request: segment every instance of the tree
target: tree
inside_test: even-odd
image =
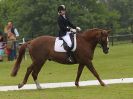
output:
[[[108,4],[111,9],[112,10],[116,10],[120,13],[120,17],[119,20],[121,28],[121,32],[127,32],[131,31],[133,16],[133,12],[132,14],[133,8],[133,1],[131,0],[108,0]]]
[[[109,11],[108,6],[104,3],[97,0],[84,0],[84,2],[81,0],[65,0],[67,1],[61,0],[2,0],[2,2],[0,2],[0,8],[1,6],[0,13],[1,17],[0,21],[3,20],[4,25],[7,21],[12,20],[20,32],[21,33],[21,37],[25,37],[32,38],[42,35],[57,35],[58,33],[57,18],[58,14],[57,11],[57,7],[61,4],[67,5],[66,6],[67,10],[72,21],[76,26],[80,26],[82,29],[83,30],[91,28],[108,28],[111,26],[108,24],[113,24],[113,26],[118,27],[119,27],[118,22],[119,17],[119,13],[115,10]]]

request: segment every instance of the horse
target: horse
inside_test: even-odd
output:
[[[25,43],[22,45],[21,46],[19,50],[19,54],[17,58],[14,66],[11,73],[11,76],[15,77],[17,74],[18,70],[19,70],[22,59],[25,53],[26,47],[28,50],[32,60],[32,64],[27,68],[27,71],[23,80],[22,83],[18,84],[18,88],[20,88],[24,86],[27,82],[29,76],[32,72],[32,76],[37,88],[37,89],[41,89],[41,87],[38,81],[38,75],[43,65],[46,61],[46,60],[50,60],[63,64],[79,64],[78,67],[77,74],[75,82],[75,86],[79,87],[79,80],[83,70],[85,66],[86,66],[97,79],[102,87],[106,85],[101,79],[99,75],[94,67],[92,62],[94,54],[95,49],[97,44],[100,44],[103,51],[106,55],[109,52],[108,39],[109,34],[110,30],[101,29],[97,28],[93,28],[95,29],[88,29],[79,33],[76,34],[77,46],[76,50],[74,51],[74,55],[73,55],[76,61],[72,62],[70,62],[67,60],[67,56],[65,52],[55,52],[54,50],[54,46],[56,37],[50,36],[41,36],[34,39]]]

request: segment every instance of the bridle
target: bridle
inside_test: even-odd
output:
[[[106,40],[107,42],[105,46],[105,41],[102,40],[102,34],[98,40],[99,45],[100,43],[102,50],[103,48],[103,52],[108,53],[109,47],[109,40],[108,36]]]

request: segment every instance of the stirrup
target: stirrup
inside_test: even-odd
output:
[[[71,62],[73,62],[73,60],[71,56],[69,58],[68,56],[68,61]]]

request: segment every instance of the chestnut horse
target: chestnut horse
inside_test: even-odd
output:
[[[79,79],[81,75],[83,68],[86,66],[98,80],[102,86],[105,86],[104,82],[101,79],[93,66],[92,62],[94,54],[94,51],[98,42],[101,46],[101,49],[102,47],[104,53],[107,54],[109,49],[108,44],[108,37],[109,31],[107,30],[100,29],[94,28],[96,29],[91,29],[77,34],[77,47],[75,52],[74,53],[75,62],[71,63],[67,60],[67,56],[66,53],[62,52],[55,52],[54,49],[55,39],[57,38],[50,36],[41,36],[32,40],[28,42],[27,42],[20,47],[19,54],[14,67],[12,71],[11,76],[16,76],[18,71],[20,67],[20,64],[24,55],[26,47],[28,50],[32,60],[32,64],[27,68],[27,71],[23,80],[23,82],[18,85],[18,88],[20,88],[24,86],[27,82],[27,80],[29,76],[31,73],[32,71],[32,76],[38,89],[42,88],[41,87],[39,84],[39,82],[37,80],[38,74],[40,71],[43,65],[46,61],[46,60],[50,60],[55,61],[59,63],[66,64],[79,64],[78,68],[77,75],[75,82],[75,84],[78,88],[79,84]]]

